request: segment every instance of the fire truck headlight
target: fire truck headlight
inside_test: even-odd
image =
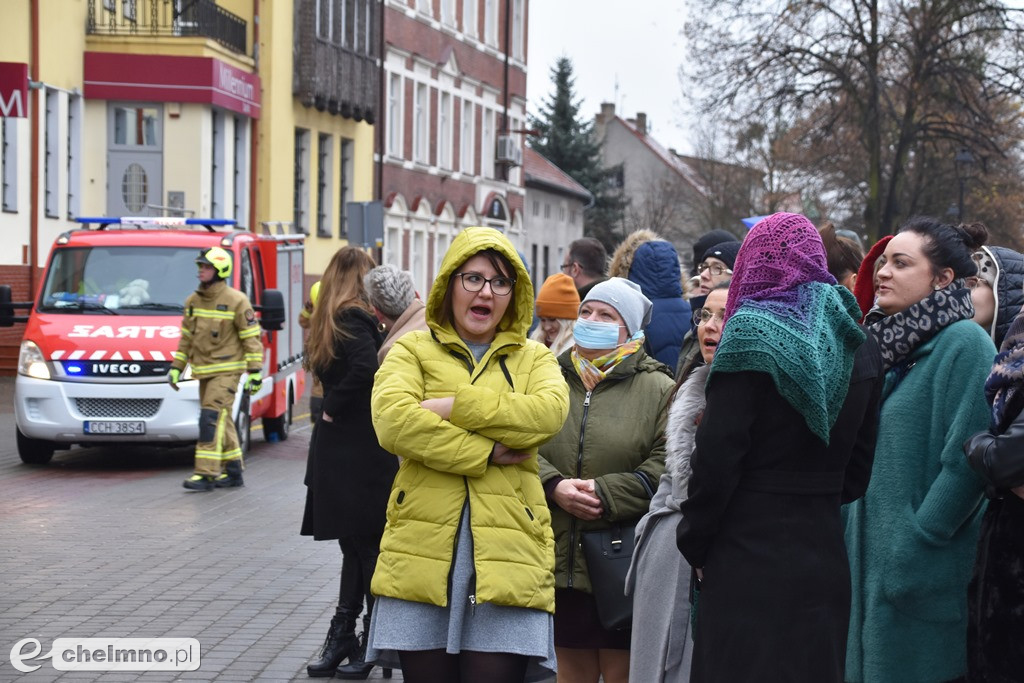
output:
[[[18,365],[18,373],[30,377],[47,380],[51,378],[50,372],[42,353],[37,345],[33,341],[26,340],[21,343]]]

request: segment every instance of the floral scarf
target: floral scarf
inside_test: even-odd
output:
[[[886,317],[876,306],[866,316],[865,323],[874,335],[880,347],[884,369],[888,371],[901,364],[918,348],[953,323],[974,317],[974,309],[970,294],[963,279],[957,279],[945,288],[933,291],[928,296],[904,310]]]
[[[591,391],[622,361],[635,353],[642,348],[644,340],[642,337],[619,346],[615,351],[596,358],[592,361],[580,356],[575,346],[571,352],[571,360],[587,391]]]
[[[1019,314],[1014,320],[1002,344],[1000,352],[995,358],[991,373],[985,384],[985,394],[991,405],[992,419],[991,427],[994,433],[1002,433],[1016,414],[1007,410],[1013,403],[1020,401],[1021,391],[1024,387],[1024,315]]]

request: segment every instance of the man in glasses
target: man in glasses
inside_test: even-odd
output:
[[[572,278],[582,300],[594,285],[607,279],[605,275],[607,266],[607,253],[601,242],[594,238],[585,237],[573,241],[569,247],[560,269],[564,273]]]

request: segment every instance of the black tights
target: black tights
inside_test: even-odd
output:
[[[372,610],[373,597],[369,590],[379,551],[379,540],[375,538],[353,537],[346,537],[338,540],[343,556],[339,593],[339,612],[346,612],[353,620],[357,618],[362,610],[363,601],[366,600],[366,615],[367,621]]]
[[[469,651],[463,651],[458,655],[449,654],[444,649],[421,651],[398,651],[405,683],[473,683],[479,681],[490,683],[522,683],[525,678],[529,658],[524,655]]]

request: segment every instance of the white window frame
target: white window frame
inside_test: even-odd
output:
[[[447,92],[440,92],[438,99],[438,123],[437,132],[438,154],[437,165],[444,169],[452,169],[452,120],[451,109],[452,95]]]
[[[414,87],[413,140],[413,161],[420,163],[427,164],[429,151],[429,132],[429,88],[427,84],[422,82],[415,82]]]
[[[340,157],[338,168],[340,173],[339,184],[339,196],[340,204],[338,213],[339,217],[339,238],[348,239],[347,205],[354,200],[354,191],[353,187],[354,177],[354,165],[355,142],[349,138],[341,137],[340,142]]]
[[[390,73],[389,78],[387,135],[388,133],[388,154],[394,157],[402,158],[402,152],[403,108],[402,104],[403,88],[403,80],[400,74]]]
[[[79,94],[68,97],[67,126],[67,143],[68,147],[67,166],[67,217],[70,221],[80,215],[81,189],[81,179],[82,131],[83,111],[82,98]]]
[[[211,128],[212,133],[211,144],[211,175],[210,218],[226,218],[226,199],[225,195],[226,175],[226,118],[224,112],[214,109],[211,117],[212,121]]]
[[[462,99],[461,125],[460,142],[460,170],[464,173],[473,174],[475,171],[474,157],[475,145],[475,132],[474,128],[475,118],[475,107],[472,101]]]
[[[46,217],[59,218],[60,162],[61,138],[59,133],[60,117],[60,93],[57,89],[46,88],[44,97],[45,101],[44,180],[44,208]]]
[[[440,20],[444,25],[454,26],[456,21],[455,14],[455,0],[441,0],[440,11]]]
[[[248,163],[249,155],[248,124],[246,118],[239,116],[233,116],[234,125],[233,140],[234,145],[233,194],[233,204],[232,217],[242,226],[248,226],[249,167]]]
[[[485,20],[484,31],[484,42],[488,45],[498,47],[498,0],[484,0],[485,7],[484,22]]]
[[[495,178],[495,172],[496,141],[495,134],[495,113],[493,110],[484,108],[482,119],[481,155],[482,159],[481,170],[481,175],[488,178]]]
[[[0,172],[2,183],[2,211],[16,213],[18,209],[18,119],[13,117],[5,117],[0,120],[2,128],[2,135],[0,141],[0,158],[2,158],[2,168]]]
[[[318,237],[332,237],[332,215],[333,173],[334,169],[333,160],[333,136],[327,133],[318,133],[317,162],[317,189],[316,233]]]
[[[525,40],[525,4],[524,0],[507,0],[512,2],[512,19],[513,23],[512,30],[512,54],[514,58],[521,61],[525,60],[525,52],[524,48]]]
[[[463,0],[462,5],[463,10],[462,19],[462,30],[465,35],[476,38],[478,34],[478,4],[479,0]]]

